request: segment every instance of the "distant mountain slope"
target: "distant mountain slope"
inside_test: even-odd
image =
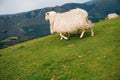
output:
[[[16,14],[10,15],[1,15],[0,18],[0,48],[7,47],[9,45],[13,45],[13,44],[21,42],[32,39],[45,36],[50,34],[49,29],[49,23],[45,21],[45,14],[48,10],[49,11],[64,12],[69,10],[71,9],[78,8],[82,8],[88,11],[89,15],[89,19],[93,21],[94,22],[98,22],[100,20],[104,19],[107,15],[108,13],[112,13],[114,12],[120,14],[120,1],[118,0],[94,0],[83,4],[73,3],[71,3],[65,4],[61,6],[49,7],[41,9],[31,11],[23,13]],[[15,40],[11,40],[11,36],[12,37],[19,37]],[[9,38],[10,40],[8,40]]]
[[[36,39],[19,44],[0,50],[0,79],[3,80],[119,80],[120,78],[120,32],[120,16],[119,18],[110,20],[102,21],[98,23],[96,23],[94,27],[95,34],[94,38],[90,36],[90,30],[86,31],[85,35],[83,39],[80,39],[78,34],[75,33],[71,34],[71,36],[69,40],[60,40],[60,36],[58,34]]]
[[[104,19],[109,13],[115,13],[120,14],[120,0],[93,0],[93,3],[90,4],[95,4],[94,8],[93,6],[89,13],[92,18],[92,21],[94,18],[96,22],[97,21],[100,19]]]

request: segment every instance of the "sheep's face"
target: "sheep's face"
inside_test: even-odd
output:
[[[49,11],[51,12],[47,12],[45,15],[45,19],[46,21],[51,19],[52,18],[56,15],[56,12],[54,11]]]
[[[47,22],[50,18],[49,13],[48,11],[45,15],[45,19]]]

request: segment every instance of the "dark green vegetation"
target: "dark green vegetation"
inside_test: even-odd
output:
[[[3,80],[120,80],[120,18],[109,20],[98,22],[94,25],[95,36],[93,37],[90,36],[90,30],[86,31],[85,35],[83,39],[80,39],[78,34],[73,33],[71,36],[69,40],[63,40],[61,41],[59,36],[58,34],[36,39],[26,42],[19,44],[0,50],[0,79]]]
[[[10,15],[1,15],[0,18],[0,48],[7,47],[8,45],[12,45],[17,43],[32,39],[45,36],[50,34],[49,31],[49,24],[46,22],[45,21],[44,16],[45,18],[45,14],[48,10],[49,11],[64,12],[69,10],[71,9],[78,8],[82,8],[88,11],[89,15],[89,19],[93,21],[91,22],[97,22],[104,19],[107,15],[107,14],[111,13],[115,13],[120,14],[120,0],[94,0],[81,4],[75,3],[71,3],[65,4],[61,6],[49,7],[41,9],[31,11],[23,13],[16,14]],[[17,39],[11,40],[11,37],[17,37]]]

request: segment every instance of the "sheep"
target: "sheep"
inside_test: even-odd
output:
[[[56,32],[59,33],[61,37],[60,39],[62,40],[63,38],[67,40],[70,35],[70,33],[78,31],[79,31],[81,28],[82,32],[80,36],[80,38],[82,38],[85,32],[85,30],[90,28],[91,30],[91,36],[94,36],[94,32],[92,26],[93,28],[93,24],[89,22],[88,18],[88,14],[87,11],[83,10],[84,9],[76,8],[78,9],[73,9],[67,12],[61,13],[57,13],[54,11],[46,12],[45,17],[46,20],[49,20],[50,24],[50,31],[52,35],[55,31]],[[67,33],[68,35],[68,37],[66,37],[62,34]]]
[[[112,19],[118,17],[119,17],[119,15],[115,13],[110,13],[112,14],[108,14],[107,19]]]

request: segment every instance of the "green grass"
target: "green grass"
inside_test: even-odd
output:
[[[95,36],[93,37],[90,36],[90,30],[86,31],[85,35],[83,39],[80,39],[78,34],[72,34],[69,40],[62,40],[61,42],[59,35],[52,35],[42,38],[36,39],[9,47],[4,49],[0,50],[0,80],[120,80],[120,18],[109,20],[98,22],[94,25]]]

